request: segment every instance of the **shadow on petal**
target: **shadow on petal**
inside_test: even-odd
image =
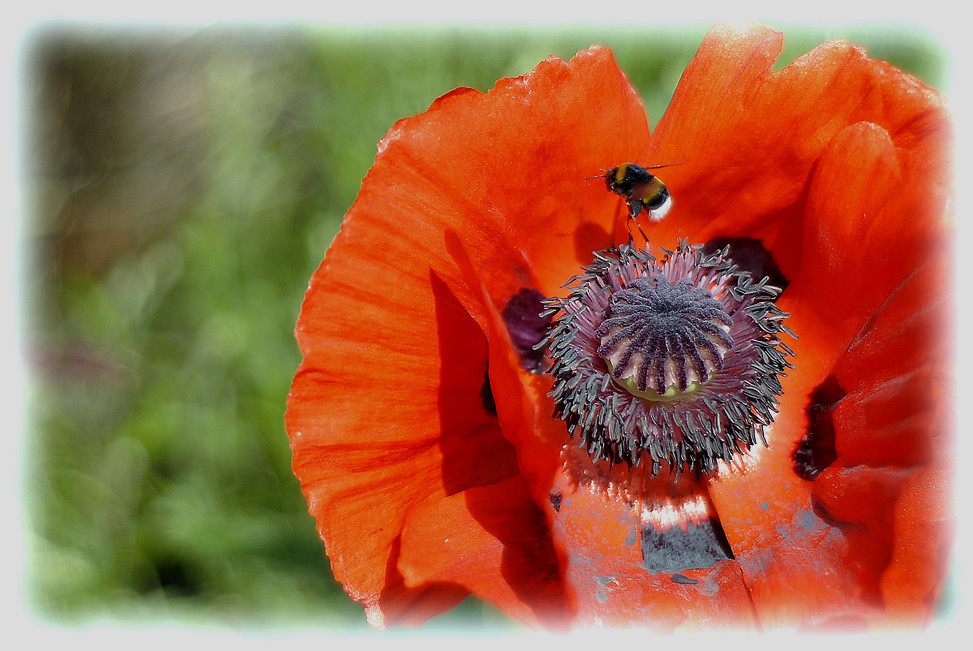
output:
[[[401,553],[401,535],[394,538],[386,568],[385,587],[379,599],[372,603],[364,601],[366,616],[370,624],[378,628],[385,628],[387,623],[398,625],[419,625],[428,620],[430,616],[444,612],[459,604],[469,593],[465,588],[459,585],[447,583],[430,583],[418,588],[406,587],[403,577],[397,566]]]
[[[486,392],[492,397],[487,369],[487,339],[446,283],[432,271],[429,277],[435,298],[441,366],[439,405],[444,496],[442,503],[406,524],[411,535],[416,536],[415,527],[423,521],[422,529],[437,537],[424,551],[431,554],[442,539],[452,540],[452,552],[444,547],[444,558],[429,563],[437,567],[436,572],[456,577],[474,593],[489,599],[527,623],[557,626],[564,620],[563,589],[559,565],[543,511],[532,501],[527,482],[520,474],[514,445],[503,436],[495,413],[484,408]],[[451,526],[442,529],[441,521],[448,520]],[[456,544],[463,545],[462,553],[456,553]]]

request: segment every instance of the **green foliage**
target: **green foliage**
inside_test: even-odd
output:
[[[498,78],[525,73],[550,53],[565,57],[592,43],[608,44],[644,99],[654,124],[707,28],[566,30],[336,29],[208,30],[193,34],[59,31],[36,37],[28,72],[41,88],[33,98],[31,181],[33,209],[28,223],[27,328],[32,366],[29,400],[29,465],[24,488],[31,517],[30,598],[39,615],[65,625],[100,618],[259,625],[300,624],[358,630],[366,627],[361,609],[336,584],[294,475],[282,417],[288,388],[300,358],[292,333],[304,290],[374,158],[376,144],[396,119],[421,112],[438,96],[460,85],[488,90]],[[934,84],[942,58],[914,37],[909,48],[887,49],[900,66],[918,71]],[[490,606],[471,600],[439,622],[497,624],[506,621]]]

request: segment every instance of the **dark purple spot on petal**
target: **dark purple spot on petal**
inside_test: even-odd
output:
[[[497,408],[495,398],[492,392],[489,375],[489,368],[485,371],[483,383],[480,390],[480,396],[483,407],[486,412],[494,417],[498,416]]]
[[[697,525],[691,522],[687,522],[685,530],[679,526],[663,530],[656,529],[651,525],[644,525],[641,530],[641,544],[644,567],[651,572],[678,572],[684,570],[709,568],[721,560],[735,558],[720,524],[716,519],[711,518]]]
[[[514,348],[520,358],[522,368],[533,373],[540,373],[545,371],[548,365],[544,362],[545,348],[534,349],[546,334],[553,316],[539,316],[548,308],[541,302],[546,298],[537,289],[524,287],[508,301],[502,312],[502,316],[507,327]]]
[[[559,492],[553,492],[548,496],[548,500],[556,512],[559,512],[561,506],[563,495]]]
[[[698,584],[697,580],[690,578],[678,573],[671,575],[671,580],[676,583],[681,584]]]
[[[835,439],[833,412],[837,404],[846,394],[834,376],[829,376],[811,392],[809,403],[805,410],[808,424],[806,433],[792,454],[795,473],[804,480],[812,480],[836,460]]]
[[[741,269],[749,272],[754,282],[758,282],[765,277],[769,277],[769,284],[784,290],[788,286],[789,281],[777,265],[770,251],[765,248],[759,240],[745,237],[717,237],[706,242],[703,248],[704,253],[708,255],[730,246],[729,256]]]

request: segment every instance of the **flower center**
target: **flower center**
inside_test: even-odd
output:
[[[687,466],[703,474],[712,471],[720,459],[728,461],[764,437],[764,427],[772,423],[781,390],[779,378],[790,365],[785,358],[794,353],[779,340],[782,331],[794,335],[782,322],[786,315],[773,302],[780,291],[763,280],[756,282],[727,258],[727,249],[705,256],[701,247],[681,243],[675,252],[663,250],[662,260],[628,245],[595,254],[595,262],[574,280],[569,297],[546,301],[556,317],[546,340],[553,364],[555,416],[564,419],[572,436],[578,435],[592,459],[638,466],[645,457],[651,461],[653,475],[665,463],[676,476]]]
[[[695,390],[710,379],[713,373],[722,369],[724,357],[734,344],[728,332],[733,322],[721,305],[706,288],[695,286],[690,278],[682,278],[673,284],[662,274],[652,278],[637,277],[627,288],[613,293],[604,320],[595,333],[601,340],[597,353],[604,358],[615,380],[634,395],[649,399],[664,399]]]

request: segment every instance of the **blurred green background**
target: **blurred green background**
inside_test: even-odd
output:
[[[591,43],[608,44],[643,98],[654,125],[708,27],[533,28],[226,26],[203,29],[100,28],[54,24],[36,28],[26,42],[23,70],[28,213],[24,216],[23,325],[28,368],[26,454],[22,491],[28,516],[27,601],[38,619],[68,627],[99,621],[262,627],[298,625],[345,631],[367,630],[361,608],[336,585],[290,465],[290,452],[283,422],[285,399],[299,356],[292,334],[304,290],[374,158],[376,144],[396,119],[423,111],[438,96],[460,85],[488,90],[498,78],[525,73],[550,53],[567,58]],[[927,35],[882,27],[817,30],[774,25],[788,34],[782,64],[830,37],[845,37],[942,89],[946,81],[947,53]],[[517,627],[489,605],[470,599],[432,625]]]

